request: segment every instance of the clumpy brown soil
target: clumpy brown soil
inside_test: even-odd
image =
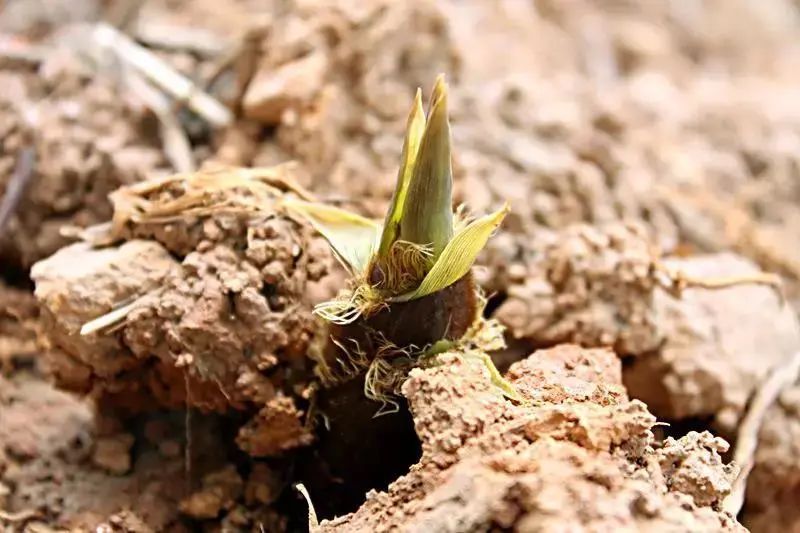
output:
[[[369,494],[363,507],[353,514],[320,524],[323,531],[482,531],[505,529],[525,531],[584,530],[743,531],[733,518],[714,510],[730,489],[736,468],[724,465],[719,453],[727,451],[727,443],[706,433],[691,433],[679,440],[669,439],[655,450],[651,429],[656,421],[642,402],[629,400],[621,383],[621,366],[615,354],[604,350],[583,350],[571,344],[539,351],[511,367],[508,376],[531,406],[515,406],[502,399],[492,388],[486,372],[460,358],[444,355],[439,366],[426,370],[414,370],[404,387],[423,448],[423,458],[384,492]]]
[[[798,177],[800,126],[796,98],[800,11],[790,0],[673,2],[473,2],[229,1],[120,2],[15,0],[0,7],[0,437],[0,530],[203,531],[298,531],[306,527],[306,506],[292,484],[305,481],[325,530],[483,531],[488,530],[742,530],[721,507],[736,474],[727,442],[735,446],[742,420],[766,375],[800,350]],[[142,221],[141,204],[112,191],[176,171],[175,151],[149,101],[117,66],[77,55],[73,23],[110,22],[229,107],[235,118],[229,127],[214,126],[182,102],[166,99],[194,165],[266,166],[298,160],[290,175],[318,198],[375,217],[383,213],[394,183],[405,117],[413,91],[444,71],[450,80],[456,196],[477,214],[510,202],[512,211],[473,274],[488,296],[487,312],[506,325],[509,347],[495,358],[530,404],[504,401],[489,384],[481,364],[450,354],[434,367],[415,370],[403,389],[410,411],[375,419],[372,434],[338,434],[341,418],[315,396],[312,358],[326,334],[309,310],[341,287],[342,279],[323,241],[273,203],[284,193],[307,194],[295,183],[275,186],[258,209],[206,212]],[[740,521],[754,532],[789,531],[800,526],[796,505],[800,492],[798,384],[782,391],[764,419]],[[375,470],[368,482],[321,459],[328,445],[353,443],[376,452],[355,465]],[[685,281],[755,277],[763,269],[783,276],[782,291],[761,282],[710,290]],[[153,205],[185,196],[185,180],[133,195]],[[79,329],[111,311],[111,318],[87,336]],[[73,230],[112,219],[114,225],[81,233]],[[33,167],[14,172],[32,154]]]
[[[60,232],[69,225],[84,226],[106,220],[111,212],[107,196],[120,185],[137,181],[165,164],[164,157],[158,145],[155,124],[148,120],[145,110],[134,102],[121,99],[113,83],[94,77],[91,71],[69,57],[53,56],[35,71],[29,68],[9,68],[0,72],[0,83],[4,87],[0,101],[0,190],[9,192],[12,172],[24,149],[33,150],[34,166],[27,171],[16,208],[5,224],[0,241],[0,257],[7,272],[13,269],[28,269],[34,262],[51,254],[68,242]]]
[[[237,434],[238,445],[252,456],[270,456],[311,442],[293,397],[307,396],[311,362],[306,356],[314,333],[314,322],[305,294],[307,282],[321,279],[331,258],[326,248],[295,220],[268,204],[278,198],[262,198],[262,214],[213,212],[213,216],[179,216],[174,222],[150,221],[124,211],[129,202],[152,202],[153,209],[190,198],[191,180],[180,179],[163,187],[120,190],[115,196],[114,224],[104,238],[122,243],[98,248],[88,243],[74,243],[35,265],[31,272],[42,309],[41,320],[55,349],[44,361],[59,386],[95,398],[107,409],[117,408],[134,413],[161,408],[197,408],[205,412],[245,411],[250,419]],[[127,306],[127,313],[96,333],[80,332],[85,324]]]
[[[539,347],[572,341],[585,346],[609,346],[626,359],[625,382],[629,392],[646,403],[659,416],[673,420],[715,417],[716,429],[729,436],[735,430],[751,395],[770,369],[790,357],[800,344],[800,325],[795,314],[774,287],[752,283],[711,290],[691,285],[687,280],[725,280],[757,275],[760,270],[750,261],[731,253],[664,258],[641,225],[614,223],[600,226],[574,225],[553,234],[551,239],[541,241],[536,259],[525,266],[517,265],[519,282],[508,284],[507,295],[495,315],[508,326],[511,334]]]

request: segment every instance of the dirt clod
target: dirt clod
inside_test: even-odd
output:
[[[508,298],[497,311],[497,317],[508,326],[513,335],[530,339],[535,345],[551,345],[560,342],[573,342],[588,346],[610,346],[621,354],[642,354],[657,348],[660,341],[654,316],[651,307],[657,280],[653,273],[654,262],[658,259],[653,243],[642,226],[631,224],[611,224],[601,227],[575,225],[541,239],[540,252],[536,260],[530,263],[522,283],[510,285],[507,290]]]
[[[579,225],[542,237],[538,255],[521,273],[522,281],[507,288],[508,295],[495,314],[513,334],[536,346],[548,346],[558,342],[575,342],[588,347],[610,346],[622,356],[631,356],[625,371],[625,383],[632,395],[644,401],[655,414],[672,420],[716,416],[716,428],[731,436],[750,396],[772,367],[800,348],[800,323],[774,288],[749,282],[725,288],[689,287],[676,292],[681,278],[704,280],[743,278],[759,272],[757,265],[735,254],[698,255],[688,258],[664,258],[642,226],[615,223],[602,226]]]
[[[202,488],[180,502],[180,508],[181,512],[196,519],[208,519],[215,518],[223,511],[231,508],[243,490],[243,482],[233,466],[229,466],[222,470],[206,475],[202,482]]]
[[[690,495],[698,506],[713,506],[719,503],[721,498],[730,493],[732,481],[737,473],[737,467],[723,464],[720,454],[727,452],[729,447],[727,442],[706,432],[701,433],[691,432],[677,440],[671,437],[667,438],[663,445],[657,452],[658,459],[670,490]]]
[[[135,440],[133,435],[127,434],[121,434],[100,438],[96,440],[92,457],[92,461],[98,466],[114,474],[124,474],[130,470],[131,466],[131,461],[130,452]]]
[[[64,225],[83,226],[104,221],[112,212],[106,195],[121,185],[140,180],[149,172],[166,166],[152,124],[148,122],[146,109],[129,97],[120,97],[120,90],[113,82],[97,77],[68,54],[55,54],[40,66],[38,73],[24,70],[5,70],[0,73],[0,84],[6,88],[0,98],[0,190],[5,190],[18,157],[24,148],[34,148],[35,166],[17,206],[0,236],[0,256],[6,265],[26,270],[36,261],[53,253],[69,241],[59,233]]]
[[[537,392],[529,383],[543,378],[538,365],[545,362],[553,396],[521,406],[512,405],[492,392],[487,371],[456,355],[444,355],[436,367],[415,370],[404,388],[424,450],[421,461],[382,493],[369,493],[364,506],[353,514],[321,524],[322,531],[386,531],[396,528],[405,531],[480,531],[503,527],[536,532],[565,527],[580,529],[630,528],[668,531],[673,529],[744,531],[733,519],[710,506],[729,491],[734,472],[723,464],[716,452],[724,445],[700,436],[669,443],[664,451],[656,448],[650,428],[656,422],[640,402],[629,402],[619,382],[619,364],[613,353],[604,350],[584,351],[573,345],[537,352],[511,369],[509,376],[525,397],[534,398]],[[599,369],[588,372],[574,365],[575,360],[596,361]],[[600,370],[605,367],[616,367],[617,380]],[[606,390],[593,399],[585,394],[588,389]],[[661,463],[666,457],[673,459],[666,468]]]
[[[106,408],[115,406],[128,412],[150,411],[158,407],[195,407],[203,411],[224,412],[231,409],[250,413],[250,420],[242,428],[237,442],[253,456],[276,455],[312,441],[294,397],[310,377],[310,361],[304,357],[316,325],[303,296],[307,283],[323,276],[330,258],[325,248],[312,244],[309,230],[276,208],[252,214],[247,210],[213,216],[178,215],[178,219],[143,223],[125,210],[136,203],[124,189],[115,196],[116,213],[111,239],[122,243],[97,249],[88,243],[74,244],[36,265],[32,271],[45,322],[52,331],[50,338],[57,349],[48,360],[50,370],[61,385],[101,400]],[[215,189],[198,187],[180,180],[173,182],[147,182],[139,189],[153,205],[196,201],[193,190],[205,194]],[[93,330],[98,317],[113,316],[121,309],[121,314]],[[191,179],[224,180],[226,174],[210,174]]]
[[[678,300],[659,290],[654,296],[653,310],[658,320],[658,337],[662,340],[659,349],[634,360],[626,370],[625,382],[630,392],[643,400],[660,416],[672,419],[715,416],[715,428],[729,436],[743,415],[748,400],[772,369],[800,348],[800,324],[793,312],[773,289],[755,285],[742,285],[720,290],[688,290]],[[757,268],[750,262],[731,253],[668,261],[668,264],[694,276],[721,277],[756,272]]]

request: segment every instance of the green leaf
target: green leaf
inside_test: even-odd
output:
[[[374,251],[380,231],[380,224],[351,212],[324,204],[308,202],[297,200],[284,200],[283,205],[290,211],[307,220],[328,242],[340,262],[354,275],[358,275],[364,272]]]
[[[398,237],[401,217],[408,190],[408,185],[411,179],[418,151],[425,127],[425,116],[422,104],[421,92],[419,88],[415,96],[415,100],[408,118],[400,168],[398,172],[396,187],[392,199],[385,221],[378,252],[379,256],[385,258],[388,254],[391,247]]]
[[[431,245],[434,259],[441,253],[453,235],[452,192],[452,180],[450,134],[447,106],[447,87],[441,75],[437,80],[432,97],[432,104],[413,170],[400,219],[399,239],[422,245]]]
[[[469,271],[479,252],[483,249],[492,233],[501,223],[509,211],[508,204],[498,211],[475,220],[454,235],[416,290],[391,299],[391,301],[407,301],[423,297],[441,290],[456,282]]]

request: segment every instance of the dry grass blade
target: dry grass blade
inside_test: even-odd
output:
[[[120,306],[105,314],[85,323],[80,330],[80,335],[84,336],[101,331],[108,332],[120,326],[131,312],[141,306],[144,302],[146,297],[153,295],[158,290],[148,293],[127,304]]]
[[[0,202],[0,236],[1,236],[9,220],[16,210],[22,197],[33,174],[35,163],[35,151],[29,147],[21,150],[18,157],[14,170],[9,180],[4,194]]]
[[[319,521],[314,507],[309,493],[305,486],[301,482],[295,485],[296,490],[303,496],[307,503],[308,507],[308,523],[309,531],[313,533],[319,529]]]
[[[758,389],[738,430],[736,446],[734,453],[733,460],[741,469],[735,481],[731,492],[725,500],[723,504],[724,509],[735,517],[741,509],[744,502],[748,476],[754,465],[754,456],[758,446],[758,439],[760,430],[767,412],[775,402],[782,391],[796,381],[800,372],[800,351],[795,353],[786,361],[776,366]]]
[[[0,521],[6,521],[4,522],[14,523],[25,522],[30,520],[39,516],[39,511],[29,509],[16,512],[9,512],[0,510]]]
[[[178,119],[175,115],[167,98],[137,74],[129,72],[124,78],[135,95],[139,97],[156,116],[159,121],[163,147],[163,151],[176,171],[184,173],[194,171],[196,167],[189,140]]]
[[[98,45],[114,52],[116,56],[126,64],[132,67],[164,91],[180,101],[186,102],[187,106],[212,124],[217,127],[226,127],[234,120],[231,111],[221,103],[150,51],[136,43],[128,37],[106,23],[100,23],[95,26],[93,37]]]
[[[231,43],[211,31],[201,28],[182,25],[165,23],[154,20],[145,20],[139,19],[135,26],[135,35],[136,39],[150,47],[173,51],[186,51],[207,58],[219,56],[231,47]]]
[[[786,301],[782,290],[783,284],[780,276],[771,273],[761,272],[727,276],[705,277],[697,277],[688,275],[682,271],[673,269],[658,261],[653,264],[656,274],[662,274],[657,278],[663,289],[678,298],[686,289],[697,289],[718,290],[743,285],[761,285],[774,289],[781,301]]]
[[[114,209],[110,233],[113,238],[121,235],[124,226],[130,222],[138,224],[147,223],[162,223],[200,216],[207,216],[225,213],[235,214],[246,213],[255,214],[273,209],[277,198],[288,191],[303,199],[310,200],[314,197],[293,178],[294,163],[286,163],[275,167],[247,169],[243,168],[220,168],[185,174],[179,174],[138,183],[115,191],[110,196]]]

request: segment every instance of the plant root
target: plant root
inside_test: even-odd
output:
[[[671,269],[659,261],[655,261],[653,265],[657,280],[661,287],[674,297],[680,298],[687,289],[700,289],[715,290],[728,288],[741,285],[765,285],[775,290],[782,302],[786,300],[783,291],[783,284],[779,275],[763,272],[721,277],[698,277],[690,276],[679,270]]]
[[[754,465],[754,457],[758,447],[759,433],[765,417],[769,409],[775,402],[782,391],[793,384],[797,379],[800,372],[800,351],[793,354],[788,360],[777,365],[763,382],[755,394],[749,409],[738,429],[736,444],[732,461],[740,467],[739,473],[733,484],[731,492],[725,499],[722,508],[733,516],[737,515],[741,509],[744,502],[748,476]]]

